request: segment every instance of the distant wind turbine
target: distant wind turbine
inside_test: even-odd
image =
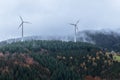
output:
[[[74,26],[75,30],[74,38],[74,42],[76,42],[77,37],[77,33],[79,20],[75,23],[70,23],[70,25]]]
[[[18,29],[21,28],[22,28],[22,37],[21,41],[24,41],[24,38],[23,40],[24,36],[24,23],[31,24],[30,22],[26,21],[25,22],[21,16],[19,16],[21,20],[21,24],[19,25]]]

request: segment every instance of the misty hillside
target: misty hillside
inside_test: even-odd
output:
[[[120,47],[120,34],[116,32],[108,30],[85,30],[87,31],[82,31],[77,33],[77,41],[80,42],[85,42],[94,44],[98,46],[99,47],[112,51],[112,50],[116,51],[120,51],[119,49]],[[49,37],[45,36],[47,37],[41,36],[33,36],[25,37],[24,39],[25,41],[38,40],[56,40],[69,42],[67,41],[73,41],[73,35],[68,35],[70,36],[47,36]],[[3,45],[14,42],[18,42],[21,41],[21,38],[17,38],[15,39],[11,39],[4,41],[0,42],[0,45]]]
[[[102,30],[104,31],[100,30],[102,31],[87,31],[79,32],[78,35],[78,41],[86,42],[90,43],[95,44],[100,47],[106,49],[113,51],[111,50],[120,51],[119,48],[120,50],[120,34],[116,32],[112,31],[108,31]]]

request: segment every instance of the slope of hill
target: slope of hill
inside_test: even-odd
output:
[[[111,80],[120,79],[119,75],[120,73],[120,68],[119,70],[120,63],[116,61],[113,61],[113,57],[112,54],[107,54],[98,47],[94,45],[87,43],[78,42],[76,43],[72,42],[54,41],[46,41],[34,40],[36,41],[31,41],[19,42],[8,44],[5,45],[0,47],[0,80],[82,80],[86,79],[86,76],[99,77],[99,79],[104,79],[108,80],[113,79]]]
[[[97,45],[98,46],[102,48],[105,48],[111,51],[113,50],[116,51],[120,51],[119,48],[120,50],[120,34],[116,32],[112,31],[107,31],[103,30],[101,31],[87,31],[79,32],[78,35],[78,41],[82,41],[81,40],[84,42],[92,43]],[[84,37],[81,37],[81,33],[82,34],[83,34],[87,37],[82,36]]]

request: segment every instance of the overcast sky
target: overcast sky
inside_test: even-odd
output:
[[[33,24],[25,24],[24,27],[24,34],[25,36],[40,35],[44,36],[55,35],[68,35],[72,33],[73,33],[73,27],[68,24],[69,23],[73,23],[77,21],[79,19],[80,21],[79,26],[79,30],[97,29],[101,29],[105,28],[106,29],[108,28],[113,29],[117,29],[117,31],[120,27],[120,0],[0,0],[0,40],[8,39],[9,38],[20,37],[21,35],[21,29],[18,29],[18,27],[21,21],[20,22],[19,16],[22,16],[25,21],[29,21]]]

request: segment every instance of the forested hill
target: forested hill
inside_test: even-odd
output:
[[[101,50],[100,48],[94,45],[87,43],[79,42],[75,43],[73,42],[53,41],[44,41],[39,40],[35,41],[32,41],[18,42],[4,45],[0,47],[0,80],[85,80],[91,80],[91,78],[93,78],[92,80],[96,78],[100,80],[104,79],[108,80],[113,79],[111,80],[120,79],[119,75],[120,73],[120,67],[119,69],[120,63],[118,62],[113,60],[113,55]]]
[[[77,41],[80,42],[85,42],[94,44],[102,48],[106,49],[110,51],[114,50],[115,51],[120,51],[120,33],[113,31],[107,30],[109,31],[103,30],[97,30],[99,31],[95,30],[84,30],[86,31],[81,31],[77,33]],[[73,35],[68,35],[70,36],[52,36],[46,37],[48,36],[44,37],[40,36],[35,36],[25,37],[24,39],[25,41],[40,40],[59,40],[68,42],[69,41],[73,41],[74,37],[73,39]],[[0,46],[3,45],[8,44],[6,43],[18,42],[22,39],[18,38],[15,38],[17,39],[11,39],[4,41],[0,42]]]
[[[57,41],[53,41],[39,40],[33,40],[31,41],[17,42],[12,42],[14,43],[4,45],[0,47],[0,49],[2,52],[7,51],[11,53],[15,53],[15,52],[19,53],[26,52],[38,52],[42,49],[44,49],[48,51],[56,53],[54,52],[66,52],[70,51],[75,52],[73,51],[77,52],[82,53],[82,51],[91,52],[89,51],[99,50],[99,48],[95,45],[93,45],[89,43],[77,42],[78,43],[71,42]]]

